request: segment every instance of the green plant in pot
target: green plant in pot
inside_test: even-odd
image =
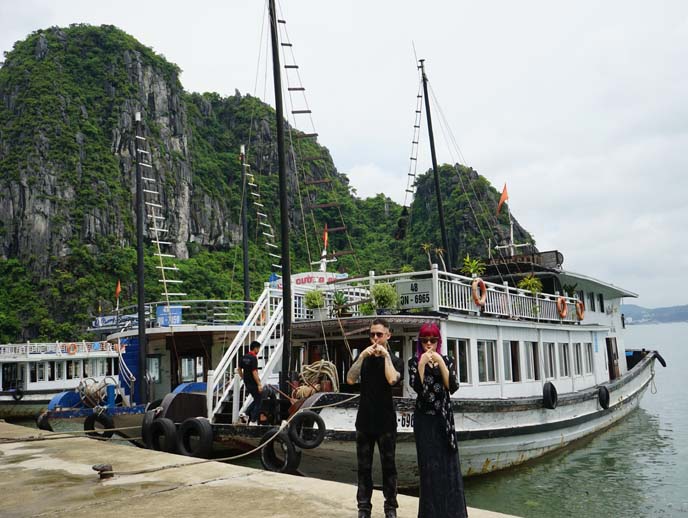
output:
[[[531,295],[535,298],[537,298],[537,295],[542,292],[543,287],[542,283],[540,279],[536,277],[531,273],[522,279],[517,283],[517,287],[520,289],[529,291]],[[539,311],[539,306],[536,301],[533,307],[533,311],[534,315],[538,315]]]
[[[305,298],[304,302],[306,308],[312,310],[314,315],[314,318],[318,319],[322,319],[325,305],[325,300],[324,293],[320,290],[314,289],[309,291],[305,294]]]
[[[485,273],[486,267],[485,263],[481,259],[475,258],[471,258],[468,253],[464,258],[462,267],[460,271],[462,274],[470,276],[481,276]]]
[[[348,308],[348,297],[344,292],[340,291],[335,291],[333,297],[333,312],[335,316],[340,317],[344,317],[351,316],[351,312]]]
[[[379,314],[385,313],[398,307],[398,295],[395,288],[392,284],[384,283],[379,283],[374,285],[373,285],[370,291],[374,306]]]

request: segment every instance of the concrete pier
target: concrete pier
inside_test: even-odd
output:
[[[31,437],[55,437],[59,435],[0,422],[0,513],[3,517],[52,516],[99,518],[121,516],[143,517],[240,516],[244,518],[356,517],[355,486],[340,483],[275,473],[217,462],[210,462],[194,465],[199,459],[146,450],[113,442],[103,442],[81,437],[52,440],[6,442]],[[111,464],[114,472],[126,472],[181,464],[181,467],[134,475],[118,474],[102,481],[92,467],[96,464]],[[417,498],[399,495],[398,518],[415,518],[417,514]],[[507,518],[507,515],[469,508],[470,518]],[[373,498],[373,516],[383,516],[383,498],[380,491],[375,491]]]

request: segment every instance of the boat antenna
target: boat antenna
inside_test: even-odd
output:
[[[421,71],[425,101],[427,124],[428,124],[429,140],[434,175],[434,179],[442,241],[446,254],[446,264],[448,273],[452,271],[451,250],[449,246],[444,218],[444,214],[441,196],[439,175],[437,163],[432,122],[427,83],[427,78],[424,67],[424,59],[419,59],[419,67]]]
[[[269,14],[271,30],[272,53],[276,117],[278,157],[279,183],[281,244],[281,251],[283,310],[283,326],[282,365],[280,375],[280,387],[283,392],[289,393],[288,380],[290,368],[290,347],[292,302],[291,297],[291,277],[289,243],[289,229],[286,162],[285,156],[285,137],[283,113],[282,92],[279,53],[279,45],[277,25],[277,19],[274,0],[269,0]]]
[[[143,248],[144,218],[145,217],[142,169],[138,157],[138,140],[141,136],[141,112],[135,112],[135,151],[137,159],[136,162],[136,203],[137,225],[137,287],[138,309],[138,337],[139,355],[138,390],[140,402],[146,404],[148,400],[146,377],[146,327],[145,304],[144,273],[144,252]]]

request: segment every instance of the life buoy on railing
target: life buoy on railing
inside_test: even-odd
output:
[[[566,299],[562,296],[559,296],[556,302],[557,310],[559,315],[562,319],[566,318],[566,317],[568,313],[568,308]]]
[[[477,278],[472,281],[472,296],[475,304],[479,306],[484,306],[486,302],[487,293],[487,289],[484,281],[480,278]]]
[[[583,302],[579,300],[579,301],[576,302],[576,312],[578,320],[581,321],[584,319],[585,311],[585,306]]]
[[[75,343],[71,343],[66,346],[66,350],[68,354],[73,355],[77,353],[78,349],[78,345]]]

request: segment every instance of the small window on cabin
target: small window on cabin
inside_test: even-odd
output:
[[[599,293],[598,296],[598,304],[599,310],[600,312],[604,312],[605,303],[604,299],[604,295],[601,293]]]
[[[458,339],[458,368],[459,378],[458,376],[459,383],[467,384],[471,383],[470,376],[470,365],[469,340],[465,339]]]
[[[496,357],[495,353],[496,347],[496,342],[493,340],[477,340],[479,377],[479,382],[496,382]]]
[[[34,383],[37,382],[37,364],[35,363],[31,363],[30,366],[30,382]]]
[[[147,372],[150,379],[153,383],[160,383],[160,356],[147,356]]]
[[[586,343],[585,346],[586,355],[585,356],[585,372],[589,374],[593,372],[594,361],[593,358],[593,348],[592,343]]]
[[[581,343],[573,343],[574,361],[574,374],[577,376],[581,376],[583,373],[583,365],[582,350]]]
[[[61,380],[67,379],[65,377],[65,362],[63,361],[59,361],[57,362],[56,363],[56,379]]]
[[[56,379],[55,376],[55,361],[51,361],[49,362],[48,363],[48,381],[53,381]]]
[[[560,377],[570,377],[570,367],[569,344],[567,343],[559,343],[560,368]]]
[[[516,382],[521,381],[520,364],[520,360],[519,341],[503,341],[504,376],[505,381]]]
[[[525,352],[526,380],[540,380],[539,365],[538,342],[524,342]]]
[[[554,378],[556,373],[556,361],[555,344],[552,342],[543,342],[544,354],[544,360],[545,378],[548,379]]]
[[[588,311],[592,312],[596,311],[595,296],[596,295],[592,292],[588,292],[587,309]]]

